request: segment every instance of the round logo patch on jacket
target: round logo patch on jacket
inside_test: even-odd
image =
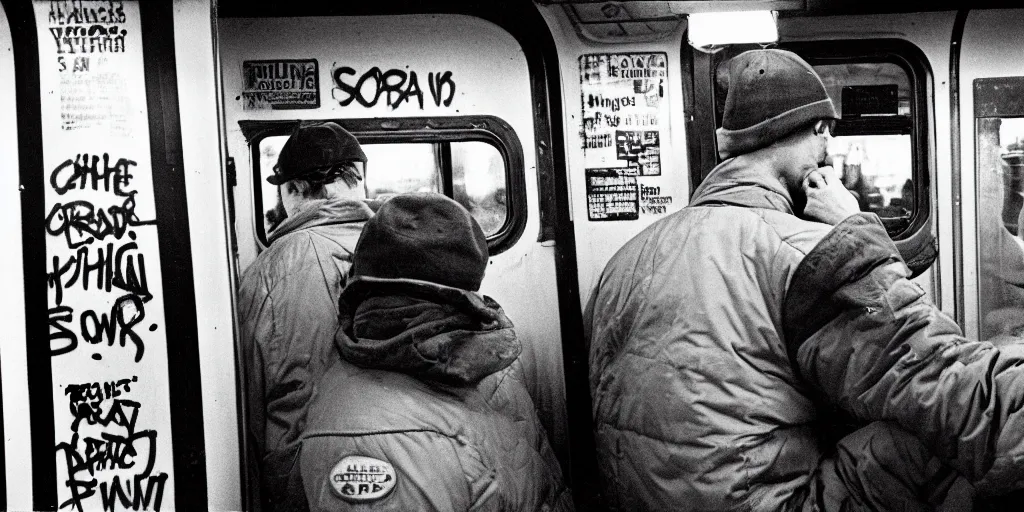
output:
[[[345,457],[334,466],[328,476],[329,482],[335,494],[346,501],[355,502],[364,502],[376,500],[382,498],[392,491],[396,483],[397,475],[391,463],[382,460],[365,456],[354,455]]]

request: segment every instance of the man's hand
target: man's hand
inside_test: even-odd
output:
[[[806,176],[802,185],[807,201],[803,213],[805,217],[832,225],[836,225],[852,215],[860,212],[857,200],[844,186],[832,167],[826,166],[813,171]]]

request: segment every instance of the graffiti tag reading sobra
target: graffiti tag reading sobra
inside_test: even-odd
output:
[[[385,104],[393,110],[405,103],[414,103],[422,110],[424,106],[424,90],[420,85],[420,76],[414,71],[407,71],[399,69],[391,69],[384,71],[377,67],[372,67],[360,76],[352,83],[345,81],[355,78],[356,70],[350,67],[338,67],[333,70],[332,77],[335,84],[334,96],[341,106],[348,106],[354,101],[365,107],[374,107],[383,97]],[[441,72],[429,72],[426,76],[427,89],[435,106],[450,106],[455,96],[456,85],[450,70]]]
[[[113,160],[108,153],[101,156],[82,153],[63,162],[52,171],[49,181],[54,191],[61,197],[74,190],[89,190],[107,193],[113,204],[98,207],[86,199],[54,203],[45,219],[46,230],[49,235],[63,239],[71,253],[52,256],[47,277],[48,286],[55,290],[55,303],[49,309],[51,355],[56,356],[74,351],[82,340],[88,344],[126,347],[130,342],[135,351],[134,361],[140,362],[144,354],[145,345],[141,336],[135,329],[145,318],[145,304],[153,297],[148,288],[144,255],[135,241],[137,235],[132,228],[154,224],[154,221],[142,221],[135,213],[135,191],[131,189],[132,169],[137,162],[124,158]],[[69,289],[92,290],[119,294],[110,309],[98,312],[88,309],[80,311],[76,320],[74,307],[63,304],[64,292]],[[98,352],[93,354],[93,359],[102,359]]]

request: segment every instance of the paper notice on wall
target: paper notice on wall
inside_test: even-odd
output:
[[[243,88],[242,97],[244,110],[274,109],[308,109],[320,107],[318,64],[315,59],[304,59],[302,60],[270,60],[244,61],[242,73],[243,79]]]
[[[637,170],[633,168],[619,168],[615,169],[586,169],[586,191],[588,215],[588,219],[593,221],[602,220],[637,220],[639,212]]]
[[[668,120],[668,103],[665,97],[667,84],[667,57],[665,53],[629,53],[625,54],[593,54],[580,56],[582,122],[581,133],[588,192],[588,219],[593,220],[636,220],[640,213],[664,213],[666,208],[642,208],[638,202],[634,213],[621,212],[611,215],[598,213],[590,207],[602,202],[601,195],[590,197],[591,177],[605,179],[604,172],[612,170],[623,183],[632,183],[632,201],[636,202],[640,195],[638,187],[662,176],[662,123]],[[629,209],[624,203],[614,208],[617,212],[620,207]]]
[[[155,510],[174,506],[169,400],[167,345],[152,173],[139,4],[131,1],[35,1],[39,48],[45,196],[45,236],[46,241],[50,361],[52,372],[58,504],[59,510]]]

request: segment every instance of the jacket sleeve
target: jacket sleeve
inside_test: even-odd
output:
[[[955,322],[929,302],[921,288],[907,279],[909,271],[875,215],[859,214],[836,226],[801,263],[790,281],[784,305],[784,328],[790,355],[802,377],[821,394],[823,400],[862,421],[891,420],[917,435],[931,451],[946,461],[985,494],[998,494],[1024,488],[1024,345],[1017,343],[996,348],[990,342],[965,340]]]
[[[300,459],[302,478],[311,512],[328,512],[353,510],[446,512],[451,511],[485,511],[500,510],[493,473],[473,446],[464,441],[427,430],[417,430],[355,435],[320,435],[304,437]],[[343,459],[352,455],[371,458],[384,463],[393,471],[394,485],[381,496],[343,498],[343,492],[335,488],[335,482],[345,479],[345,468],[339,466]]]

